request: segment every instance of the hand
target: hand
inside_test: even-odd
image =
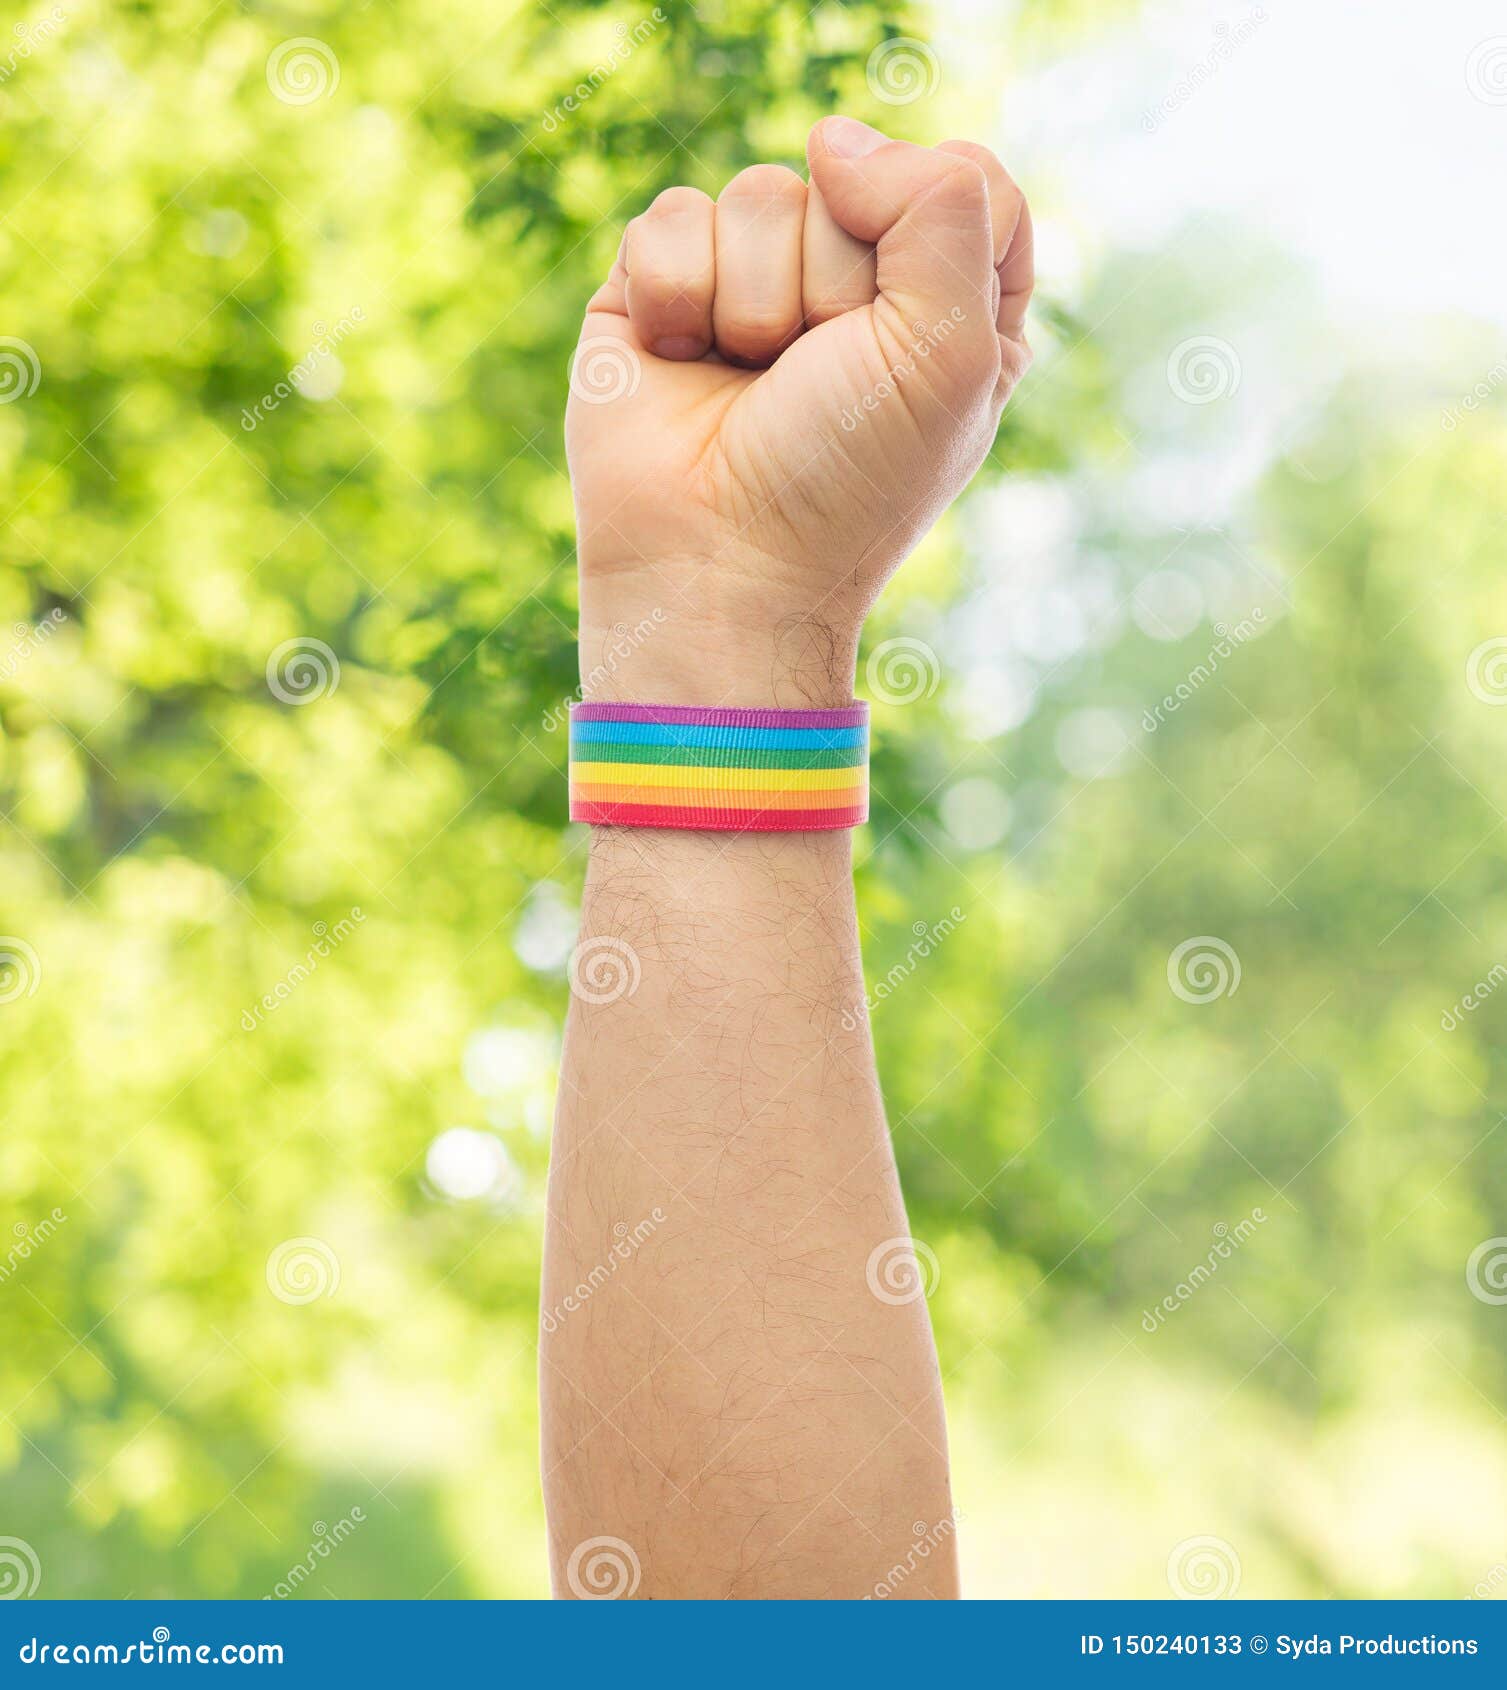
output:
[[[859,630],[878,590],[975,472],[991,444],[1005,400],[1030,363],[1023,322],[1032,284],[1031,222],[1022,196],[992,152],[966,141],[931,149],[889,139],[858,121],[835,116],[816,125],[807,144],[811,186],[783,166],[752,166],[713,200],[693,188],[669,188],[629,225],[611,275],[590,302],[572,373],[565,433],[579,528],[582,682],[586,697],[781,707],[843,703],[850,699]]]

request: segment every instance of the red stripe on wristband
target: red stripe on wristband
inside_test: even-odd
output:
[[[591,824],[721,831],[815,831],[853,828],[867,821],[867,804],[815,810],[761,809],[724,809],[694,806],[671,806],[617,802],[601,803],[572,798],[570,819]]]

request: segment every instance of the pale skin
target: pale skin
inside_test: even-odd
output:
[[[745,834],[598,827],[593,833],[550,1176],[541,1351],[545,1491],[557,1595],[674,1598],[956,1597],[956,1537],[938,1367],[889,1141],[868,1030],[847,833]],[[809,180],[774,165],[743,171],[714,202],[692,188],[669,189],[628,226],[616,265],[588,306],[566,422],[581,571],[581,666],[586,697],[640,702],[820,709],[850,701],[861,624],[886,580],[979,467],[1010,392],[1030,362],[1023,328],[1032,282],[1030,219],[1021,195],[993,154],[967,141],[920,148],[839,117],[812,130]]]

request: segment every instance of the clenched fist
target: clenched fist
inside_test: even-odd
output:
[[[1024,199],[995,156],[961,140],[930,149],[894,140],[855,120],[835,116],[816,125],[808,142],[809,184],[782,166],[754,166],[733,179],[715,202],[693,188],[669,188],[629,224],[611,274],[590,302],[572,370],[566,439],[579,528],[582,682],[588,697],[743,706],[833,705],[850,699],[859,628],[881,585],[972,476],[991,444],[1004,402],[1030,362],[1023,324],[1032,284],[1031,226]]]

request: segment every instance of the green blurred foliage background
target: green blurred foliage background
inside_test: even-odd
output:
[[[547,1590],[536,1460],[535,1323],[546,1139],[584,841],[564,823],[562,704],[575,686],[572,526],[559,429],[571,342],[627,217],[676,180],[715,189],[747,161],[799,158],[810,121],[840,107],[920,139],[999,128],[996,82],[1071,50],[1107,11],[1059,4],[993,20],[975,72],[896,106],[865,75],[876,46],[926,26],[881,4],[708,3],[278,6],[86,3],[21,14],[0,96],[0,476],[0,928],[10,960],[0,983],[0,1532],[35,1547],[46,1595],[267,1595],[304,1564],[303,1595],[530,1596]],[[1044,261],[1036,362],[976,492],[916,559],[869,632],[876,664],[908,640],[920,685],[879,676],[875,818],[860,844],[861,904],[880,1058],[914,1229],[941,1266],[932,1299],[951,1411],[969,1593],[1166,1595],[1169,1555],[1208,1534],[1249,1595],[1467,1595],[1507,1558],[1503,1308],[1470,1292],[1466,1260],[1507,1226],[1498,1003],[1443,1020],[1502,957],[1501,713],[1464,679],[1471,652],[1507,626],[1500,562],[1504,435],[1499,404],[1445,429],[1436,404],[1347,366],[1221,509],[1164,494],[1166,465],[1241,451],[1239,394],[1189,405],[1165,375],[1170,352],[1200,332],[1240,346],[1255,387],[1263,300],[1325,332],[1298,265],[1239,224],[1190,232],[1172,251],[1099,251],[1072,288]],[[1193,1003],[1169,987],[1169,955],[1211,935],[1239,957],[1239,991]],[[1144,717],[1255,612],[1259,630],[1149,731]],[[312,1240],[312,1301],[273,1294],[289,1240]],[[1490,336],[1462,320],[1434,327],[1463,372],[1485,367]],[[1185,1302],[1175,1287],[1254,1212],[1261,1222]],[[915,931],[958,909],[964,919],[918,962]]]

